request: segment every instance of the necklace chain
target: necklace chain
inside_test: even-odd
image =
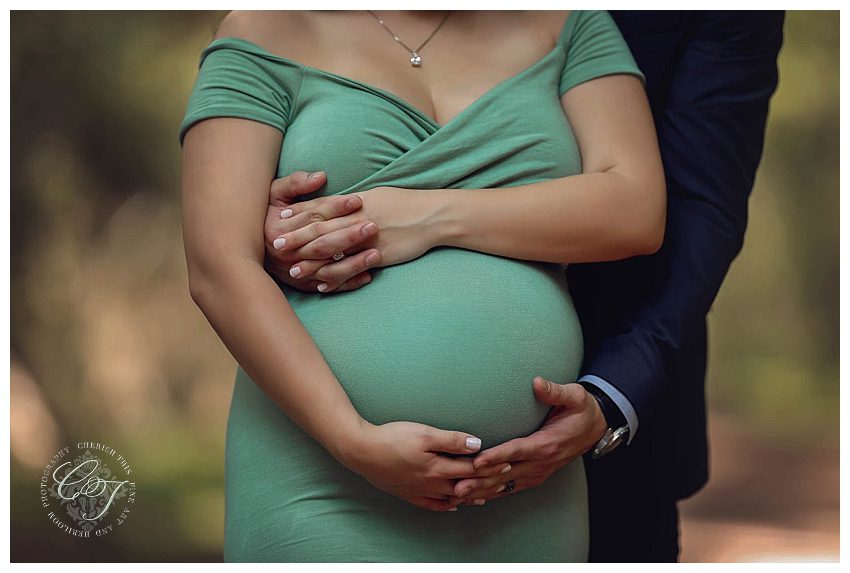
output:
[[[421,66],[421,57],[419,53],[426,44],[430,41],[443,25],[451,14],[450,10],[447,12],[443,19],[433,32],[428,37],[418,48],[413,49],[406,45],[386,24],[383,19],[379,17],[371,10],[367,10],[384,28],[396,42],[406,49],[410,54],[410,62],[413,67],[417,67]]]

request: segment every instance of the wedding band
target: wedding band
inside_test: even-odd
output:
[[[503,490],[507,493],[511,493],[514,490],[515,486],[515,480],[508,480],[505,484],[505,490]]]
[[[342,252],[335,254],[333,256],[334,261],[339,261],[346,255]]]

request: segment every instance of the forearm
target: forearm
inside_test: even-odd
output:
[[[330,222],[303,217],[299,227],[278,237],[280,249],[296,250],[315,241],[299,255],[303,259],[326,259],[333,253],[326,244],[320,246],[321,238],[354,223],[374,222],[379,230],[377,239],[368,245],[380,249],[382,266],[407,262],[438,246],[456,247],[517,259],[557,263],[617,260],[655,252],[663,240],[666,198],[664,174],[651,114],[641,82],[632,75],[614,74],[584,82],[564,92],[560,101],[581,158],[582,173],[523,185],[479,189],[447,188],[424,189],[381,186],[358,193],[364,202],[361,213]]]
[[[669,201],[670,219],[663,248],[657,255],[615,265],[606,272],[603,265],[575,265],[568,270],[568,280],[582,323],[589,326],[585,330],[585,361],[582,374],[598,376],[613,385],[627,397],[642,422],[652,420],[657,401],[667,382],[666,366],[689,345],[694,332],[699,331],[733,259],[739,251],[743,236],[731,219],[709,208],[699,200],[676,194]],[[632,296],[633,292],[645,293],[641,297]],[[603,306],[597,301],[608,301]]]
[[[221,264],[213,271],[195,272],[191,285],[192,296],[227,348],[253,381],[297,424],[326,448],[340,461],[345,463],[347,440],[353,437],[365,422],[356,411],[316,345],[274,282],[256,261],[245,259]]]
[[[564,263],[614,260],[655,252],[661,244],[664,228],[664,203],[653,199],[658,194],[646,190],[647,185],[659,185],[658,181],[645,181],[613,171],[588,173],[508,188],[430,190],[432,230],[435,245],[453,246],[517,259]]]

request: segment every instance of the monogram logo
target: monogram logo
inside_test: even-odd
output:
[[[135,482],[132,477],[132,470],[126,459],[109,446],[94,442],[78,442],[73,452],[67,446],[55,454],[45,468],[41,480],[41,501],[52,523],[67,533],[79,537],[101,537],[113,531],[115,527],[125,523],[135,502]]]

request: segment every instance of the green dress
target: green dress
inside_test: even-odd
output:
[[[533,65],[496,85],[444,126],[391,92],[271,54],[257,45],[239,38],[217,38],[202,52],[199,72],[178,137],[201,119],[225,116],[255,120],[275,127],[285,134],[277,172],[279,177],[297,170],[325,170],[329,181],[316,195],[345,194],[385,185],[413,189],[510,187],[581,173],[581,162],[576,141],[558,97],[578,84],[603,75],[625,73],[643,77],[608,13],[575,11],[567,19],[555,47]],[[370,284],[355,291],[322,295],[283,287],[283,294],[315,341],[361,416],[374,423],[408,420],[479,436],[485,448],[536,431],[550,408],[533,397],[532,380],[536,374],[561,383],[575,381],[582,361],[582,336],[561,265],[517,260],[456,248],[439,247],[410,262],[377,270]],[[228,561],[342,562],[359,561],[423,562],[585,561],[588,547],[588,513],[584,467],[580,458],[556,472],[543,485],[478,506],[461,506],[457,512],[428,512],[372,487],[365,479],[343,467],[284,413],[238,368],[227,427],[225,487],[226,511],[224,558]]]

